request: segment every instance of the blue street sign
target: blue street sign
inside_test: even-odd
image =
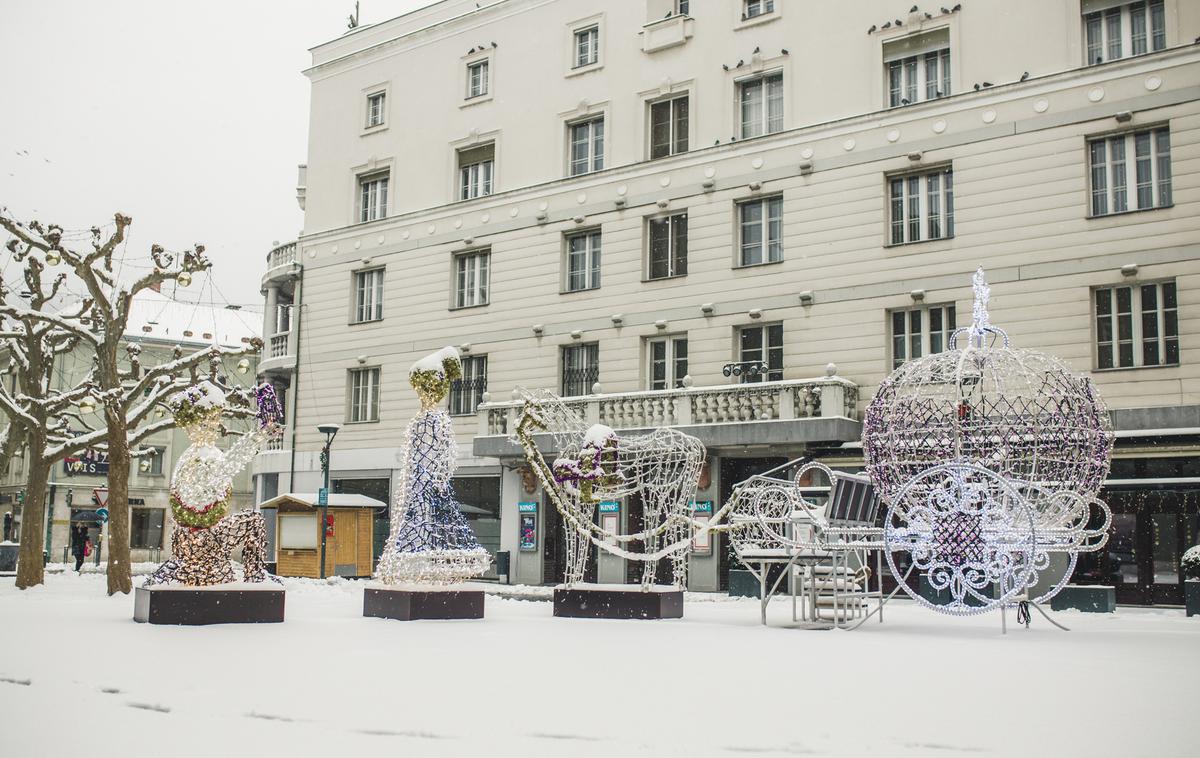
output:
[[[105,507],[99,507],[95,512],[96,516],[100,519],[101,523],[106,523],[109,517],[109,510]]]
[[[319,489],[318,498],[318,505],[323,507],[328,505],[328,489],[323,487]]]
[[[608,512],[620,512],[620,503],[617,501],[603,501],[599,503],[599,511],[603,513]]]
[[[537,513],[537,502],[518,502],[518,513]]]
[[[698,513],[713,513],[713,505],[712,501],[693,501],[693,510]]]

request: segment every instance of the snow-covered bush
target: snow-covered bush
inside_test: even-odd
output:
[[[1200,580],[1200,544],[1187,550],[1184,554],[1181,560],[1181,569],[1184,575],[1185,579],[1193,579]]]

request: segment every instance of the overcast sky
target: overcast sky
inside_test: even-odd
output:
[[[295,198],[296,166],[306,161],[309,87],[301,71],[311,63],[308,48],[342,34],[354,0],[18,0],[0,0],[0,202],[20,218],[58,222],[69,229],[105,223],[118,210],[134,218],[128,256],[144,256],[153,241],[174,249],[204,242],[214,264],[214,287],[204,287],[200,276],[185,295],[261,307],[258,286],[272,242],[295,239],[303,221]],[[361,22],[374,23],[432,3],[427,0],[362,0]]]

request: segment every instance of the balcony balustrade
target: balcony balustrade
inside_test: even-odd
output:
[[[279,246],[271,250],[267,257],[267,267],[270,269],[297,262],[297,242],[291,242]]]
[[[269,342],[269,347],[268,358],[281,358],[289,355],[289,345],[290,333],[284,333],[271,336]]]
[[[839,417],[851,420],[857,419],[858,386],[836,375],[821,378],[683,388],[666,390],[590,395],[563,399],[564,403],[591,424],[598,423],[618,429],[650,428],[664,426],[681,427],[829,417]],[[478,408],[479,436],[503,436],[513,431],[522,405],[519,401],[482,403]]]

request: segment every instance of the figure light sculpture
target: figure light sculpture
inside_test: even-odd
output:
[[[953,615],[970,615],[1029,601],[1035,606],[1053,597],[1071,578],[1079,553],[1098,550],[1106,543],[1112,512],[1098,497],[1108,471],[1114,436],[1106,409],[1089,378],[1077,374],[1065,363],[1044,353],[1011,347],[1007,334],[989,322],[990,289],[981,268],[974,275],[973,325],[952,334],[945,350],[905,363],[884,380],[864,413],[863,446],[869,480],[798,460],[795,481],[767,475],[752,478],[734,488],[732,537],[734,549],[765,564],[769,553],[790,565],[881,551],[901,590],[927,608]],[[817,467],[830,479],[829,506],[819,505],[802,491],[797,480]],[[909,584],[911,573],[920,572],[940,599],[933,601]],[[870,485],[872,491],[855,506],[843,494],[847,487]]]
[[[514,434],[540,484],[563,519],[566,561],[563,586],[555,591],[555,615],[579,615],[624,618],[655,618],[682,614],[682,590],[686,587],[688,552],[696,530],[710,531],[718,527],[723,511],[704,524],[693,519],[693,501],[706,453],[699,439],[668,427],[621,435],[602,423],[588,426],[567,403],[548,392],[520,391],[525,399]],[[642,565],[640,585],[634,592],[648,597],[629,597],[629,590],[593,589],[583,583],[591,547]],[[630,535],[595,524],[596,507],[601,501],[639,501],[644,529]],[[539,433],[550,433],[559,455],[548,463],[536,438]],[[665,559],[670,563],[671,585],[655,584],[659,562]],[[604,595],[588,597],[588,592]]]
[[[385,586],[367,588],[363,614],[407,620],[418,618],[481,618],[483,613],[482,591],[450,588],[485,572],[491,563],[491,554],[480,545],[454,494],[451,480],[457,464],[457,450],[451,418],[442,405],[454,381],[462,377],[461,361],[457,349],[448,346],[414,363],[408,377],[420,400],[420,409],[406,428],[400,459],[400,475],[391,512],[391,530],[374,578]]]
[[[256,386],[257,414],[253,426],[224,451],[215,445],[222,433],[221,418],[232,407],[226,392],[212,380],[202,380],[167,399],[177,425],[185,431],[190,443],[179,458],[172,475],[169,496],[172,514],[177,525],[171,540],[172,557],[151,574],[136,593],[134,620],[153,623],[194,624],[245,622],[278,622],[283,620],[284,590],[266,570],[266,532],[264,516],[255,509],[229,513],[233,489],[233,479],[259,452],[266,441],[280,434],[281,409],[273,387],[266,383]],[[237,579],[231,561],[234,550],[241,548],[244,583],[260,584],[274,579],[258,592],[248,592],[244,585],[234,585]]]
[[[225,391],[209,380],[204,380],[170,397],[168,403],[177,424],[188,435],[190,445],[181,455],[173,472],[169,495],[172,514],[178,526],[172,536],[172,557],[147,578],[145,586],[174,582],[194,586],[207,586],[235,582],[235,576],[230,559],[233,549],[242,548],[245,582],[261,582],[268,578],[265,563],[265,523],[262,514],[255,510],[229,513],[234,477],[257,455],[267,440],[279,434],[280,407],[273,388],[268,383],[256,387],[257,415],[253,430],[242,435],[226,450],[219,449],[215,443],[221,435],[221,419],[229,404]]]

